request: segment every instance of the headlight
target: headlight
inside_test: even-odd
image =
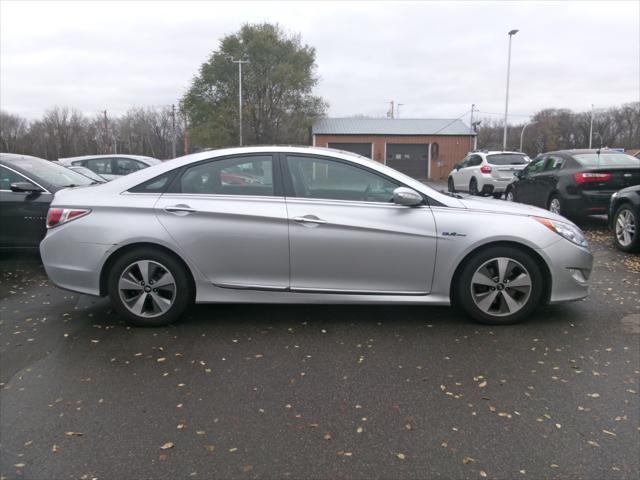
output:
[[[537,221],[551,230],[575,244],[586,248],[588,247],[588,243],[581,230],[575,226],[570,224],[539,217],[532,217]]]

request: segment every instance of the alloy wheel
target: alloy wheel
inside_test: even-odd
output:
[[[511,190],[507,191],[505,198],[507,200],[505,201],[514,202],[514,196],[512,191]]]
[[[557,197],[553,197],[555,198],[552,198],[549,204],[549,211],[556,214],[561,214],[561,206],[560,201]]]
[[[615,230],[616,237],[620,245],[624,247],[627,247],[631,245],[636,235],[636,219],[631,210],[625,208],[620,211],[616,219]]]
[[[511,315],[521,310],[527,303],[531,294],[532,286],[531,276],[525,267],[519,262],[513,259],[505,257],[498,257],[489,260],[482,264],[473,275],[471,282],[471,296],[476,306],[483,312],[492,316],[502,316]]]
[[[139,260],[125,268],[118,281],[118,289],[119,295],[125,307],[136,316],[150,318],[162,315],[170,309],[176,298],[176,282],[171,272],[162,264],[153,260]]]

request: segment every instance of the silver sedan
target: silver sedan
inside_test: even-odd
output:
[[[524,205],[442,193],[381,164],[350,153],[327,149],[299,147],[251,147],[202,152],[159,164],[99,186],[58,191],[47,216],[48,232],[39,249],[50,280],[60,287],[85,294],[110,297],[115,309],[133,325],[162,326],[178,319],[190,303],[303,303],[456,305],[477,321],[494,324],[514,323],[527,317],[541,304],[577,300],[586,296],[593,259],[581,230],[565,218],[548,211]]]

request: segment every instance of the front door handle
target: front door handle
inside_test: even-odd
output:
[[[297,223],[303,224],[325,224],[328,222],[322,219],[321,219],[314,215],[304,215],[306,216],[293,217],[292,220]]]
[[[186,214],[197,212],[197,210],[190,207],[190,206],[183,204],[177,204],[179,205],[168,206],[164,207],[164,211],[178,215],[188,215]]]

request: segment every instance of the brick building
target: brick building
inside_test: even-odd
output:
[[[470,150],[474,149],[475,133],[471,133],[469,127],[460,120],[442,119],[380,119],[358,118],[324,118],[315,123],[312,128],[313,146],[336,148],[354,152],[378,161],[415,178],[438,180],[445,179],[454,165],[462,160]]]

